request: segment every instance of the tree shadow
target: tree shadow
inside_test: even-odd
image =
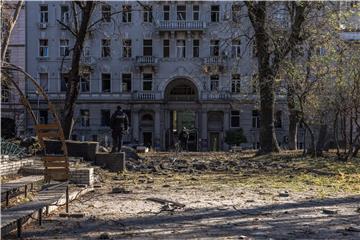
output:
[[[114,239],[122,239],[133,238],[142,239],[146,238],[167,239],[220,238],[230,238],[244,235],[256,239],[332,239],[360,239],[360,232],[346,230],[346,226],[360,226],[360,217],[355,208],[360,206],[360,195],[340,198],[331,198],[319,200],[310,200],[293,203],[282,203],[241,209],[235,208],[223,209],[215,208],[187,209],[177,212],[162,212],[158,214],[109,220],[98,218],[88,217],[81,219],[60,219],[54,227],[30,228],[24,230],[24,237],[32,239],[49,239],[58,238],[89,239],[98,238],[101,232],[107,232]],[[338,208],[345,207],[348,210],[331,215],[322,214],[322,208]],[[11,235],[6,239],[12,239]]]

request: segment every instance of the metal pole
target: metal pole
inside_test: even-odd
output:
[[[66,213],[69,213],[69,186],[67,186],[66,189]]]

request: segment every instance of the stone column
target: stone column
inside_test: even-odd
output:
[[[203,151],[207,151],[208,149],[208,134],[207,117],[207,110],[203,110],[201,113],[201,139],[202,141],[201,146],[201,150]]]
[[[225,143],[225,139],[226,133],[230,128],[230,114],[228,110],[225,110],[224,113],[224,122],[223,129],[224,137],[223,135],[224,144],[223,148],[225,148],[222,150],[229,150],[229,145]]]
[[[161,148],[160,147],[160,141],[161,137],[160,128],[160,111],[158,108],[155,112],[154,127],[154,147],[157,149]]]
[[[134,141],[139,143],[139,114],[138,110],[133,110],[132,115],[132,121],[131,125],[132,129],[133,139]]]

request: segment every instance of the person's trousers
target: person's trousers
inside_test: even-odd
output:
[[[112,136],[113,141],[113,145],[112,152],[120,152],[123,144],[123,140],[122,136],[123,137],[121,133],[113,133]]]

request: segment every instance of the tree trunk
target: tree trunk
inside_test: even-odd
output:
[[[80,69],[80,62],[84,44],[86,36],[88,32],[88,28],[93,9],[95,3],[92,1],[88,1],[85,6],[81,10],[82,14],[81,18],[81,22],[77,35],[75,43],[73,50],[71,69],[69,73],[69,79],[68,79],[66,95],[62,122],[64,134],[67,140],[71,135],[72,124],[76,101],[78,97],[79,93]]]
[[[317,143],[316,148],[316,155],[318,156],[322,156],[326,140],[327,134],[328,125],[326,124],[322,124],[320,127],[320,129]]]
[[[22,0],[23,1],[18,1],[14,12],[12,18],[13,19],[10,19],[8,24],[4,24],[4,27],[2,33],[1,53],[1,61],[3,62],[5,59],[6,53],[9,43],[11,34],[19,16],[21,11],[22,6],[24,1]],[[4,5],[3,7],[4,2],[2,2],[1,5],[1,10],[4,11]],[[3,21],[5,20],[3,19],[2,19]]]

